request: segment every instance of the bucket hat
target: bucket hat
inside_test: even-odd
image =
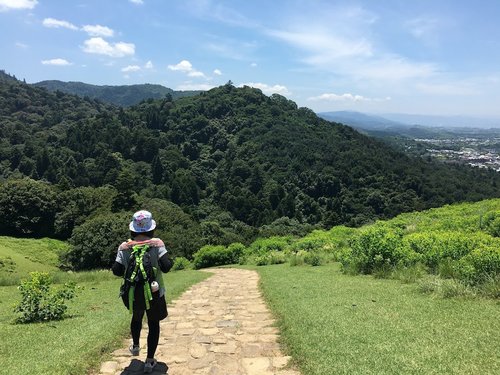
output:
[[[132,220],[129,225],[130,231],[137,233],[141,233],[148,232],[156,228],[156,224],[155,220],[153,220],[151,212],[145,210],[141,210],[134,213]]]

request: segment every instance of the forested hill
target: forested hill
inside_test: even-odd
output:
[[[97,99],[104,102],[127,107],[148,99],[161,99],[170,96],[175,100],[181,97],[198,95],[201,91],[176,91],[158,84],[141,84],[113,86],[105,86],[93,85],[80,82],[66,82],[55,80],[36,82],[34,86],[45,88],[50,91],[59,91],[84,97],[86,96],[93,99]]]
[[[404,211],[418,210],[457,201],[474,200],[499,196],[500,175],[492,171],[440,164],[408,157],[371,138],[364,136],[349,127],[321,119],[312,112],[279,95],[266,96],[259,90],[247,87],[237,88],[229,84],[204,92],[197,96],[178,99],[150,100],[126,109],[109,106],[97,101],[60,92],[54,93],[16,81],[0,80],[0,176],[4,185],[24,176],[49,181],[52,197],[64,196],[68,204],[61,206],[61,198],[52,207],[52,219],[71,206],[72,223],[57,235],[63,237],[71,234],[72,225],[79,225],[88,218],[109,211],[132,210],[147,197],[170,201],[182,208],[191,222],[201,224],[198,234],[205,242],[248,240],[259,227],[266,233],[275,233],[282,229],[290,232],[308,225],[328,227],[338,224],[358,225],[379,218],[388,218]],[[0,191],[0,203],[14,201],[5,191],[20,192],[19,185],[12,185],[10,190],[4,186]],[[23,229],[1,222],[1,231],[13,233]],[[80,213],[102,203],[104,208],[97,212]],[[24,229],[27,233],[38,234],[37,229]],[[107,205],[102,202],[107,195],[112,203]],[[97,196],[88,193],[100,186]],[[81,207],[74,204],[74,199],[81,199]],[[5,216],[0,211],[0,217],[12,217],[12,212]],[[94,198],[88,203],[85,193]]]

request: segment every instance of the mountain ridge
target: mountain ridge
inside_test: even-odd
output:
[[[121,85],[98,85],[88,84],[83,82],[73,81],[66,82],[57,80],[46,80],[31,84],[36,87],[41,87],[53,92],[60,91],[65,93],[74,94],[83,97],[87,96],[91,98],[100,100],[104,102],[126,107],[134,105],[144,100],[153,99],[161,99],[170,95],[174,99],[186,96],[198,95],[202,91],[177,91],[158,84],[153,84],[147,83],[143,84]]]

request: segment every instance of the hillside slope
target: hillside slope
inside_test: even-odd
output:
[[[128,208],[139,196],[169,200],[180,206],[196,221],[206,223],[202,231],[206,241],[217,241],[223,228],[242,234],[242,224],[255,228],[270,224],[283,217],[295,220],[292,225],[307,224],[329,227],[338,224],[358,225],[379,218],[387,218],[403,212],[423,209],[457,201],[476,200],[499,196],[500,175],[491,171],[439,164],[409,157],[344,125],[325,121],[306,108],[298,108],[295,103],[279,95],[266,96],[259,90],[247,87],[236,88],[228,84],[193,97],[186,97],[173,101],[169,98],[145,102],[127,109],[117,109],[95,101],[61,93],[54,93],[18,82],[0,82],[1,146],[0,177],[6,179],[28,176],[36,180],[43,179],[65,190],[80,186],[96,187],[108,185],[120,195],[119,207]]]

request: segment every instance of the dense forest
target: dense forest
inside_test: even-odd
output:
[[[81,97],[88,97],[92,99],[97,99],[104,102],[126,107],[136,104],[147,99],[160,99],[168,96],[175,100],[182,97],[197,95],[201,91],[176,91],[158,84],[143,84],[112,86],[103,86],[95,85],[79,82],[66,82],[55,80],[37,82],[33,86],[41,87],[53,92],[58,91],[77,95]]]
[[[441,164],[407,156],[372,138],[363,135],[349,127],[321,119],[309,108],[298,108],[295,103],[277,94],[268,97],[259,90],[248,87],[236,88],[230,83],[195,96],[174,100],[170,95],[158,100],[149,99],[129,108],[125,108],[57,91],[53,93],[21,82],[3,73],[0,77],[0,189],[0,234],[78,238],[82,241],[92,228],[109,222],[101,218],[111,215],[122,218],[118,226],[123,227],[123,216],[140,207],[149,208],[163,220],[162,233],[175,251],[189,257],[200,245],[238,242],[249,243],[256,235],[303,234],[315,228],[327,228],[341,224],[356,226],[381,218],[390,218],[402,212],[424,209],[458,201],[471,201],[500,196],[500,175],[493,171]],[[121,231],[111,225],[106,230]]]

